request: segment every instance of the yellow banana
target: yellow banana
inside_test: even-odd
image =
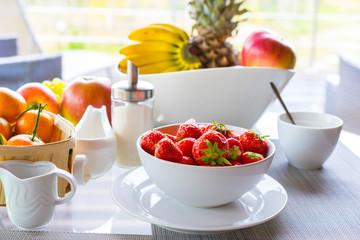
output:
[[[173,44],[177,46],[182,46],[184,42],[183,41],[179,35],[170,29],[166,27],[162,26],[151,26],[149,27],[141,28],[134,31],[129,35],[129,39],[135,41],[141,42],[152,41],[158,41],[167,42]]]
[[[125,47],[120,50],[120,54],[122,54],[128,56],[128,55],[141,54],[147,52],[165,52],[176,53],[180,52],[181,49],[179,47],[172,44],[166,42],[154,41],[148,41],[150,42],[145,42],[137,44],[133,44]]]
[[[174,60],[172,61],[167,61],[157,62],[140,67],[139,68],[139,74],[143,74],[160,73],[164,71],[166,69],[172,66],[178,66],[178,60]],[[124,73],[127,73],[127,58],[124,58],[119,64],[119,70]]]
[[[182,61],[182,64],[176,64],[167,68],[163,70],[164,74],[166,72],[174,72],[179,71],[186,70],[186,66]]]
[[[183,59],[182,59],[180,54],[165,52],[145,52],[144,54],[130,55],[120,61],[119,66],[120,71],[126,73],[127,69],[127,60],[129,60],[139,67],[139,72],[149,73],[149,70],[141,70],[145,67],[155,64],[159,62],[170,62],[175,67],[170,69],[166,70],[166,72],[175,71],[174,69],[177,69],[177,71],[184,70],[189,70],[198,69],[201,64],[200,62],[190,63]],[[165,72],[165,70],[160,72]]]
[[[200,65],[200,63],[194,63],[190,64],[181,59],[174,59],[172,60],[167,60],[159,62],[155,62],[150,64],[139,67],[139,73],[142,74],[156,73],[167,72],[173,72],[178,71],[189,70],[198,69]],[[119,66],[119,70],[124,73],[127,73],[127,62],[128,58],[124,58],[120,63]]]
[[[122,59],[118,65],[118,68],[121,72],[126,73],[127,73],[127,60],[129,59],[125,58],[123,59]]]
[[[146,74],[161,73],[166,69],[177,64],[176,61],[164,61],[162,62],[157,62],[153,64],[147,65],[140,68],[139,69],[139,73],[142,74]]]
[[[181,38],[184,41],[182,42],[187,42],[189,41],[189,37],[187,33],[183,30],[170,24],[158,23],[153,23],[155,24],[151,24],[147,26],[161,26],[166,27],[177,33]]]
[[[199,62],[194,63],[188,64],[189,70],[199,69],[201,65],[201,63]]]
[[[179,58],[177,54],[175,54],[167,52],[148,52],[143,54],[129,55],[126,58],[128,59],[134,64],[138,67],[140,67],[151,64],[156,62],[169,61],[173,61]]]
[[[166,68],[170,66],[176,65],[177,60],[176,59],[170,60],[172,59],[168,59],[166,60],[153,62],[146,65],[138,66],[139,68],[139,73],[142,74],[149,73],[162,72],[160,69]],[[127,58],[125,58],[121,60],[118,67],[121,72],[126,73],[127,73],[127,60],[131,60]],[[135,65],[134,61],[132,61]],[[165,66],[165,67],[162,66],[166,65]]]

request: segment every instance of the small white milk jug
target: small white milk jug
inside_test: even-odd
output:
[[[4,188],[7,212],[10,220],[18,227],[22,229],[32,229],[42,227],[51,221],[55,212],[55,206],[67,202],[74,196],[77,186],[75,178],[68,172],[58,168],[52,162],[43,161],[33,162],[21,160],[12,160],[0,162],[0,178]],[[57,180],[58,177],[65,178],[70,184],[72,190],[63,197],[58,197]]]
[[[102,106],[101,108],[96,108],[90,105],[89,105],[75,129],[76,133],[76,141],[77,143],[73,153],[75,157],[72,172],[77,181],[78,184],[86,184],[89,180],[102,176],[111,169],[115,161],[116,153],[116,138],[107,116],[106,106]]]

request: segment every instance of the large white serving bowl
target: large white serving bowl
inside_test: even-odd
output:
[[[145,74],[139,75],[139,79],[150,82],[154,85],[155,91],[155,126],[171,124],[178,122],[183,122],[193,117],[199,121],[205,122],[213,120],[247,128],[251,128],[270,104],[276,98],[270,86],[270,82],[274,83],[280,92],[282,91],[293,75],[295,71],[283,69],[264,67],[245,67],[237,66],[235,67],[213,68],[154,74]],[[119,72],[120,80],[126,80],[126,74]]]
[[[136,144],[141,162],[146,172],[157,187],[163,191],[172,198],[186,205],[194,207],[214,207],[226,204],[232,202],[254,188],[260,181],[266,173],[272,161],[275,151],[275,146],[270,140],[266,140],[268,144],[268,149],[265,155],[265,159],[251,164],[232,166],[211,167],[203,166],[181,164],[168,161],[157,158],[146,152],[140,146],[142,135],[138,139]],[[169,133],[175,135],[178,128],[179,124],[160,127],[155,129],[165,133]],[[247,131],[246,129],[237,127],[228,126],[231,130],[239,132]]]

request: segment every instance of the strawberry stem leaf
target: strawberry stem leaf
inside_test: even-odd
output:
[[[245,154],[246,156],[251,158],[252,159],[259,159],[263,157],[262,155],[254,152],[246,152]]]
[[[214,119],[213,122],[214,127],[211,129],[215,131],[219,130],[220,133],[225,134],[228,132],[230,133],[233,131],[231,130],[226,128],[226,125],[223,123],[217,123]]]
[[[218,143],[216,142],[212,145],[210,141],[207,139],[206,138],[206,142],[208,149],[200,149],[201,152],[205,153],[205,155],[199,158],[206,164],[209,165],[222,165],[226,164],[231,165],[231,163],[225,158],[221,156],[227,152],[227,150],[225,149],[219,149],[218,147]]]

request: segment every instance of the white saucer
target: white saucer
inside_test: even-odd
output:
[[[211,208],[195,208],[184,205],[169,197],[162,191],[150,180],[143,167],[139,167],[116,178],[111,188],[112,196],[116,204],[124,210],[138,218],[156,225],[176,231],[191,233],[216,232],[240,229],[257,225],[265,222],[275,217],[282,211],[286,204],[287,200],[287,194],[284,188],[275,180],[266,174],[259,184],[251,191],[245,194],[240,198],[233,202],[219,207]]]

